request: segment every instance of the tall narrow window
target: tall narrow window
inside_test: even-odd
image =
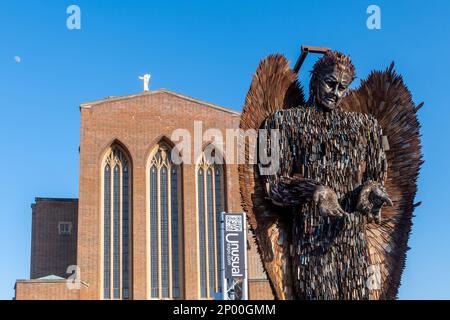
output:
[[[129,270],[130,270],[129,266],[130,262],[129,255],[129,238],[130,234],[129,225],[129,196],[124,196],[122,202],[123,202],[122,207],[122,263],[123,267],[122,272],[122,282],[123,280],[122,289],[122,299],[129,299]],[[129,195],[129,176],[128,167],[126,166],[122,168],[122,185],[123,195]]]
[[[110,195],[111,179],[110,167],[108,163],[104,169],[104,274],[104,299],[110,299],[110,281],[111,283],[110,274],[111,269],[110,262],[110,235],[111,237],[110,228],[110,223],[111,193]]]
[[[150,172],[150,187],[151,193],[150,206],[151,210],[150,215],[150,247],[151,255],[150,259],[151,263],[151,298],[159,298],[159,255],[158,216],[158,192],[159,194],[157,179],[157,169],[155,165],[152,165]]]
[[[199,234],[198,239],[199,258],[200,290],[200,298],[213,298],[214,294],[221,291],[221,283],[220,272],[222,268],[221,263],[221,251],[220,224],[221,214],[224,209],[224,203],[223,170],[222,165],[213,163],[203,157],[197,168],[197,202],[198,208],[197,212],[198,230]]]
[[[223,206],[225,196],[224,193],[223,183],[222,181],[223,179],[222,166],[215,166],[214,170],[215,180],[214,182],[215,186],[215,192],[214,197],[215,201],[216,229],[216,237],[219,241],[216,241],[217,263],[217,270],[219,270],[219,276],[217,280],[217,284],[218,292],[222,292],[222,284],[220,276],[220,270],[222,270],[222,259],[221,261],[222,253],[222,247],[220,233],[221,214],[225,209],[224,204]]]
[[[181,196],[180,189],[180,167],[172,162],[170,156],[170,148],[162,142],[151,155],[149,166],[149,197],[150,247],[150,297],[153,299],[174,299],[181,298],[181,294],[180,283],[182,276],[181,260],[180,255],[181,213],[179,197]]]
[[[130,215],[130,202],[131,195],[129,186],[130,168],[130,163],[126,155],[120,147],[114,145],[107,154],[103,166],[103,299],[129,299],[130,271]]]
[[[205,210],[204,187],[204,172],[203,168],[199,168],[197,177],[198,181],[198,217],[199,247],[200,281],[200,295],[202,299],[207,297],[207,279],[206,245],[206,241],[205,236],[206,232],[205,219]]]
[[[181,260],[179,255],[180,251],[180,226],[181,220],[179,216],[179,211],[178,207],[179,203],[178,198],[178,182],[178,172],[177,168],[172,168],[171,171],[171,229],[172,235],[171,233],[172,246],[171,244],[172,252],[172,298],[180,298],[181,291],[180,290],[180,275],[181,269],[180,264]]]

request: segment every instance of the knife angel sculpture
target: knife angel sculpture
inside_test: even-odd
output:
[[[242,205],[247,214],[263,264],[276,299],[395,299],[404,265],[413,212],[415,206],[416,182],[422,161],[418,119],[416,114],[422,104],[416,106],[401,76],[395,73],[392,65],[384,72],[375,71],[354,90],[348,89],[355,76],[355,69],[349,57],[339,52],[328,50],[315,64],[311,73],[309,97],[306,102],[296,74],[289,66],[289,62],[281,55],[271,55],[260,62],[247,95],[240,122],[241,132],[258,129],[258,147],[251,146],[249,140],[241,139],[245,152],[245,164],[239,164],[239,179]],[[271,157],[274,170],[270,171],[259,162],[262,155]]]

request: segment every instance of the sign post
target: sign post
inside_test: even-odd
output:
[[[222,260],[222,291],[224,300],[248,300],[247,247],[247,225],[245,213],[230,213],[222,212],[221,228]]]

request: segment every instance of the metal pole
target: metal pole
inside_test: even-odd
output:
[[[244,282],[243,286],[244,290],[243,300],[248,300],[248,278],[247,249],[247,223],[246,214],[247,213],[243,212],[244,235],[244,239],[245,243],[244,244],[244,263],[245,267],[244,272]]]
[[[220,256],[221,262],[221,268],[222,294],[222,298],[223,300],[227,300],[227,282],[225,278],[225,256],[224,235],[225,228],[224,223],[224,216],[225,212],[221,212],[220,232],[221,244],[221,258]]]
[[[308,53],[315,53],[324,54],[331,50],[328,48],[320,47],[316,46],[312,46],[302,45],[301,48],[301,54],[298,59],[294,67],[293,72],[298,73]]]

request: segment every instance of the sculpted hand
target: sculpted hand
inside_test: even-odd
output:
[[[318,205],[320,212],[323,216],[336,217],[342,217],[348,214],[341,208],[341,207],[338,201],[337,195],[332,189],[328,187],[323,185],[318,185],[313,195],[314,202]]]
[[[393,204],[392,200],[389,197],[384,187],[380,184],[376,182],[369,180],[363,184],[362,188],[359,194],[357,209],[359,211],[366,215],[369,222],[370,222],[374,219],[376,223],[381,223],[381,209],[385,203],[386,204],[392,206]]]

